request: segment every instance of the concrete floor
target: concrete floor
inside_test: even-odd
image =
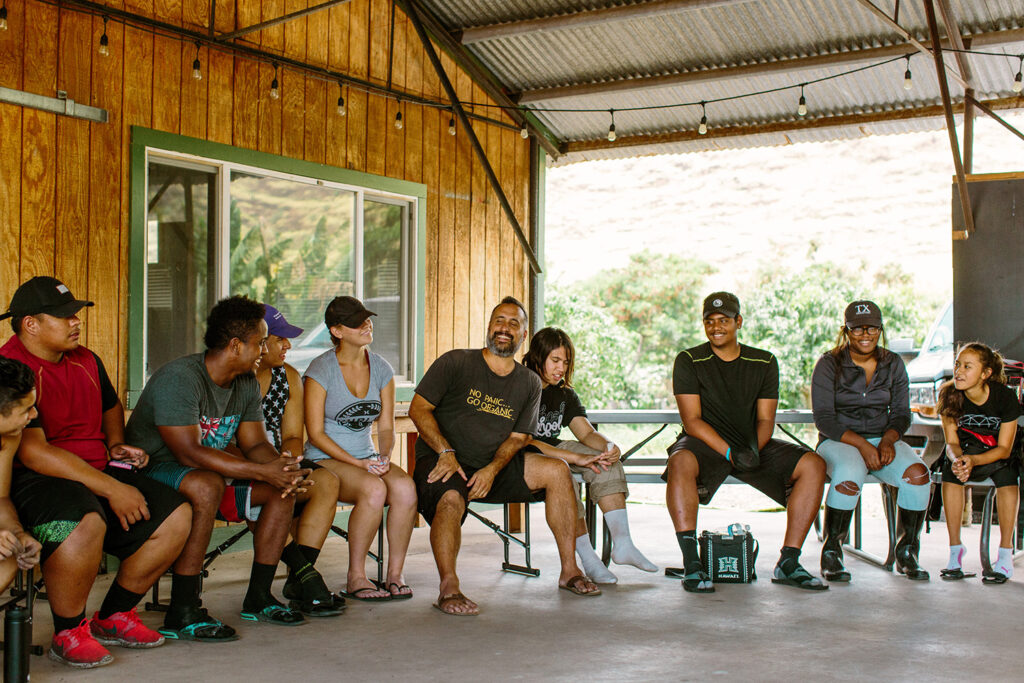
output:
[[[937,579],[948,552],[944,525],[936,524],[924,540],[923,565],[934,573],[932,582],[918,584],[851,558],[852,583],[816,594],[769,583],[785,524],[784,513],[708,509],[701,512],[701,528],[720,528],[738,520],[749,524],[762,546],[754,585],[719,585],[715,595],[685,594],[678,580],[612,565],[621,580],[597,598],[581,598],[556,590],[557,556],[539,504],[533,508],[534,564],[543,570],[539,579],[500,573],[501,543],[477,522],[467,519],[460,565],[464,592],[482,605],[477,618],[450,618],[433,609],[437,578],[425,528],[415,530],[405,578],[416,592],[413,600],[383,604],[351,603],[345,615],[292,628],[242,623],[237,613],[248,577],[251,552],[235,553],[219,558],[206,585],[205,603],[212,613],[239,629],[241,640],[227,644],[171,643],[151,651],[114,650],[115,663],[93,671],[71,671],[44,658],[32,657],[32,677],[34,681],[135,679],[148,681],[217,680],[433,680],[449,678],[480,681],[589,679],[600,681],[699,680],[718,679],[770,681],[815,680],[1003,680],[1016,677],[1024,664],[1018,633],[1024,596],[1024,574],[1002,586],[985,586],[977,579],[950,584]],[[638,546],[660,565],[679,565],[679,552],[663,505],[629,505],[631,523]],[[343,580],[347,549],[344,541],[331,537],[318,564],[333,588]],[[48,643],[51,625],[46,602],[38,602],[34,642]],[[881,550],[884,544],[882,520],[868,519],[865,546]],[[978,569],[976,527],[965,530],[969,569]],[[820,546],[813,536],[805,544],[805,565],[816,573]],[[111,577],[99,578],[89,610],[97,608]],[[161,623],[161,614],[143,613],[144,621],[154,627]]]

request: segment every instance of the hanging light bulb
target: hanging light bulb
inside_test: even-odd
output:
[[[396,113],[394,122],[394,126],[396,130],[402,130],[404,125],[403,123],[401,110]]]
[[[342,117],[346,116],[347,112],[345,101],[343,95],[343,85],[339,80],[339,96],[337,102],[337,114]]]
[[[698,129],[698,134],[703,135],[707,134],[708,130],[705,102],[701,101],[702,113],[702,117],[701,117]]]
[[[0,8],[0,30],[7,30],[8,26],[7,18],[8,12],[6,6],[6,0],[4,0],[3,4]]]
[[[274,71],[274,76],[271,82],[270,92],[269,94],[271,99],[276,100],[280,98],[280,93],[279,84],[277,76],[278,70],[278,65],[273,63]]]
[[[1024,73],[1024,53],[1020,57],[1020,64],[1011,87],[1014,93],[1021,93],[1024,88]]]
[[[199,59],[200,45],[199,41],[196,41],[196,56],[192,64],[192,77],[198,81],[202,80],[201,64]]]
[[[913,86],[912,75],[910,68],[910,62],[911,56],[907,55],[906,59],[907,61],[903,84],[903,88],[907,91],[911,90]]]
[[[450,136],[455,136],[457,132],[456,125],[455,117],[451,117],[449,123],[448,128],[448,132]]]
[[[804,116],[807,114],[807,110],[806,99],[804,95],[804,87],[805,86],[801,85],[801,94],[799,99],[798,104],[797,112],[799,116]]]
[[[106,30],[106,25],[108,21],[108,17],[104,16],[103,18],[103,32],[99,40],[99,44],[98,51],[101,56],[109,56],[109,39]]]
[[[614,142],[617,137],[615,124],[614,119],[614,110],[609,110],[611,117],[611,123],[607,135],[607,140],[610,142]]]
[[[520,134],[521,138],[526,139],[529,137],[529,131],[525,124],[524,124],[520,130]]]

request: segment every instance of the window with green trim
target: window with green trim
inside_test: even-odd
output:
[[[202,350],[205,319],[215,301],[232,294],[244,294],[280,309],[290,323],[304,329],[293,341],[286,360],[302,372],[312,359],[332,346],[323,318],[324,308],[337,295],[355,295],[375,314],[373,350],[388,360],[395,370],[397,385],[411,385],[417,378],[417,324],[422,319],[417,230],[424,194],[416,184],[404,183],[417,194],[407,194],[301,173],[327,169],[335,175],[348,173],[372,186],[375,177],[248,151],[246,163],[141,145],[135,151],[145,157],[143,227],[134,236],[144,240],[144,248],[132,252],[144,257],[143,271],[142,348],[133,343],[133,354],[140,354],[144,380],[167,361]],[[267,167],[251,164],[265,156]],[[271,166],[292,166],[284,173]],[[399,181],[379,179],[392,186]]]

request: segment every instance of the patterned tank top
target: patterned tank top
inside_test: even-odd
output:
[[[276,449],[281,449],[281,425],[283,413],[290,396],[286,367],[282,366],[271,368],[271,380],[266,394],[262,400],[262,410],[264,418],[266,431]]]

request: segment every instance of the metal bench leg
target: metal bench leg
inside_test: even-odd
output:
[[[992,569],[990,559],[990,539],[992,516],[995,501],[996,491],[996,487],[988,487],[984,500],[982,514],[980,540],[980,558],[983,571],[983,576],[991,573]]]
[[[891,572],[895,562],[896,521],[895,498],[887,485],[881,484],[881,491],[889,540],[887,556],[883,559],[862,549],[862,511],[860,498],[854,512],[854,543],[850,545],[844,545],[844,551],[855,557]]]
[[[502,565],[502,570],[507,572],[520,574],[533,577],[539,576],[540,570],[530,566],[529,525],[529,505],[527,505],[524,517],[525,527],[524,538],[521,539],[508,531],[509,517],[507,503],[504,507],[504,527],[496,524],[471,508],[467,508],[467,513],[475,518],[500,537],[504,545],[504,561]],[[511,564],[509,557],[509,543],[515,543],[524,549],[526,566]]]

